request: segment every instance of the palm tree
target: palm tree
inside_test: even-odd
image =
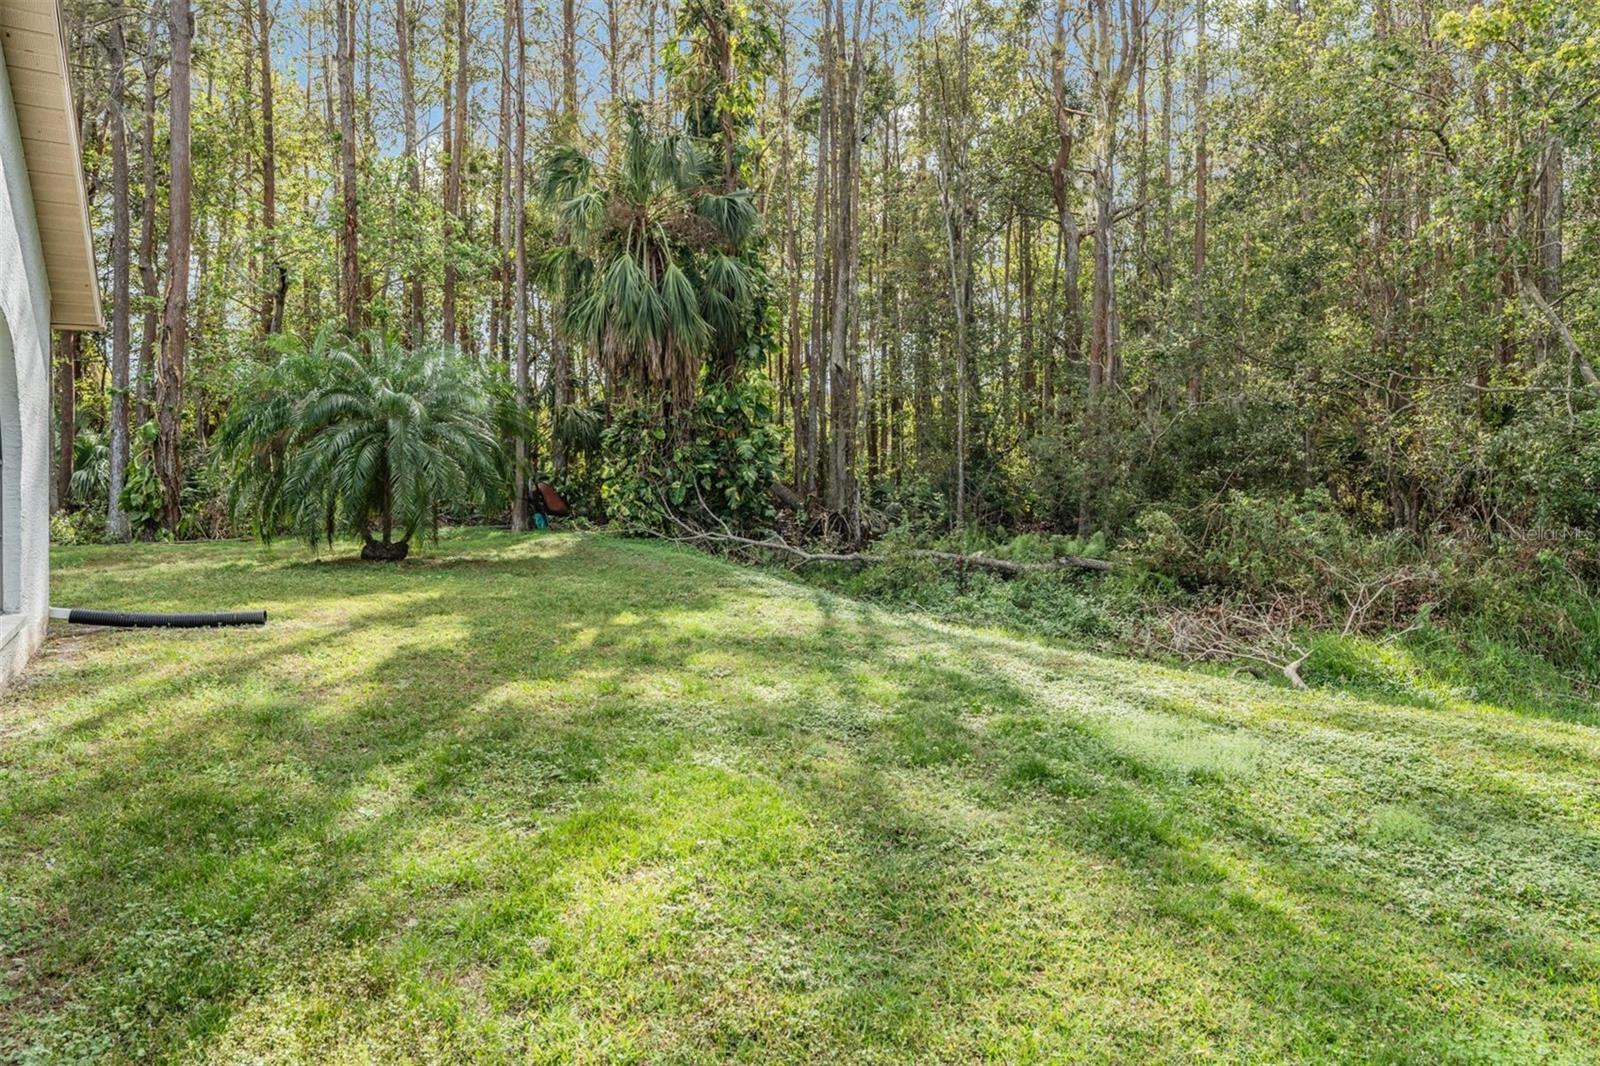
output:
[[[222,455],[234,466],[232,501],[236,514],[252,521],[263,540],[287,527],[314,544],[346,532],[363,538],[362,559],[403,560],[415,535],[434,522],[441,506],[458,503],[494,505],[507,478],[503,449],[493,426],[486,392],[469,363],[443,349],[408,350],[389,337],[369,336],[365,349],[347,344],[330,328],[318,334],[310,350],[295,346],[232,409],[217,438]]]
[[[104,500],[108,491],[110,464],[110,449],[105,435],[95,429],[86,427],[78,431],[74,439],[74,458],[70,486],[73,499],[86,504],[92,501]]]
[[[720,159],[689,133],[652,134],[634,105],[626,113],[625,133],[616,155],[601,165],[570,144],[558,146],[544,160],[541,177],[543,197],[555,208],[559,228],[556,245],[544,258],[543,276],[562,298],[567,335],[594,348],[612,389],[628,404],[660,402],[670,425],[692,405],[702,367],[731,379],[751,329],[754,288],[763,276],[750,257],[759,219],[749,191],[723,189]]]

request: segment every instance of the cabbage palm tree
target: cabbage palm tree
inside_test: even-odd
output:
[[[330,328],[319,334],[310,349],[293,348],[232,409],[217,439],[223,454],[236,467],[232,489],[235,512],[250,517],[263,540],[286,527],[313,543],[347,532],[363,539],[362,559],[404,559],[414,536],[432,523],[441,505],[494,502],[505,481],[504,452],[492,423],[486,393],[469,363],[447,350],[408,350],[390,338],[369,337],[366,349],[345,345]]]
[[[635,106],[627,112],[625,134],[614,157],[600,164],[569,144],[556,147],[545,159],[540,180],[544,197],[557,213],[558,241],[543,263],[545,279],[563,298],[565,332],[596,350],[608,381],[627,403],[661,402],[667,415],[689,411],[703,366],[731,378],[750,328],[749,319],[759,275],[748,258],[759,219],[749,191],[723,189],[720,158],[687,133],[652,134]]]

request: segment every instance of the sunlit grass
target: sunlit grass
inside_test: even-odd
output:
[[[269,610],[266,629],[119,633],[60,629],[25,683],[0,696],[0,1059],[224,1062],[517,1061],[764,1062],[1154,1060],[1587,1061],[1600,1056],[1600,740],[1594,727],[1449,701],[1382,703],[1329,692],[1307,693],[1063,650],[897,616],[671,548],[605,536],[453,534],[402,565],[359,564],[287,544],[164,546],[59,551],[52,600],[65,606]]]

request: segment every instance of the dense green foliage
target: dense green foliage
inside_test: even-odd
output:
[[[392,569],[351,566],[294,544],[143,545],[59,550],[52,585],[66,602],[167,609],[266,607],[275,623],[259,631],[74,632],[51,642],[24,687],[8,692],[0,778],[0,936],[8,947],[0,1057],[30,1061],[831,1062],[1221,1061],[1578,1062],[1593,1059],[1600,1026],[1600,859],[1592,843],[1600,744],[1594,728],[1439,697],[1435,707],[1265,686],[932,625],[660,545],[594,535],[527,538],[482,531],[448,535]]]
[[[731,375],[741,363],[757,305],[758,265],[747,257],[760,223],[749,190],[717,190],[722,168],[720,159],[687,133],[652,134],[636,107],[630,109],[620,154],[603,166],[565,145],[552,151],[544,166],[543,190],[559,221],[558,238],[544,265],[565,308],[565,334],[599,355],[601,368],[616,405],[666,407],[656,420],[675,432],[673,417],[689,410],[703,369],[710,358],[714,374]]]
[[[780,434],[771,422],[770,385],[757,374],[732,384],[708,381],[676,435],[670,434],[653,412],[633,408],[616,417],[603,434],[605,514],[628,529],[653,532],[676,532],[674,519],[697,526],[725,524],[752,531],[769,527],[774,513],[768,489],[776,473],[781,446]]]

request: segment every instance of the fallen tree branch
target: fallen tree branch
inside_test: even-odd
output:
[[[1248,607],[1219,603],[1198,607],[1175,607],[1157,610],[1146,638],[1152,648],[1189,661],[1244,662],[1279,672],[1296,690],[1307,687],[1299,672],[1312,652],[1295,639],[1295,630],[1307,624],[1316,610],[1309,604],[1280,596],[1269,604]]]
[[[1517,282],[1524,296],[1542,312],[1556,332],[1584,380],[1591,387],[1600,387],[1600,378],[1582,352],[1569,328],[1535,285],[1519,273],[1517,277]]]
[[[798,547],[778,538],[756,539],[725,532],[711,532],[694,529],[679,522],[682,535],[669,538],[681,542],[725,544],[741,548],[770,550],[786,555],[795,560],[797,566],[819,563],[834,563],[863,566],[888,563],[900,558],[922,558],[1014,576],[1077,569],[1110,572],[1115,566],[1110,561],[1071,555],[1060,556],[1050,562],[1032,563],[928,549],[908,549],[890,557],[861,552],[814,552]]]

